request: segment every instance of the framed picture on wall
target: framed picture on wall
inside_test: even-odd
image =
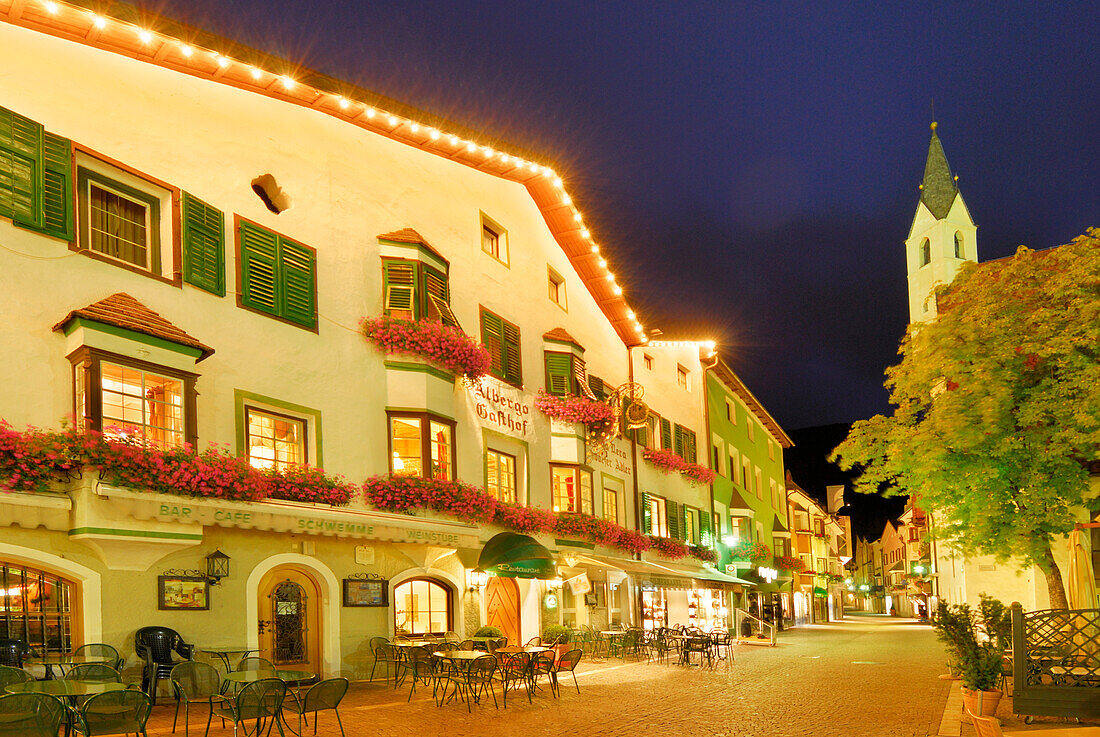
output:
[[[584,596],[585,604],[589,606],[596,606],[598,602],[596,592],[586,593]]]
[[[389,606],[388,597],[388,580],[358,579],[343,579],[343,607],[385,607]]]
[[[209,581],[205,577],[195,576],[169,575],[160,575],[158,579],[158,610],[209,610]]]

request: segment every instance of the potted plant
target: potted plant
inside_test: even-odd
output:
[[[1006,607],[998,600],[982,595],[978,609],[974,610],[967,604],[949,606],[941,601],[934,624],[937,636],[947,647],[950,656],[949,667],[961,674],[964,705],[967,711],[983,716],[993,716],[1003,692],[995,688],[1001,675],[1004,652],[1009,643],[1010,627]]]

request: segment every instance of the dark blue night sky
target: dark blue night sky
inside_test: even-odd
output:
[[[643,323],[671,337],[716,338],[734,368],[786,429],[859,419],[887,409],[882,370],[892,362],[908,317],[903,243],[915,210],[934,104],[942,141],[978,230],[980,259],[1010,255],[1020,243],[1039,249],[1066,242],[1100,221],[1100,69],[1095,50],[1100,8],[1096,3],[841,3],[416,2],[229,0],[163,0],[138,4],[351,81],[542,155],[561,173]]]

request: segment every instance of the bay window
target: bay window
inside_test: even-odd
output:
[[[74,415],[79,429],[100,431],[110,438],[158,448],[175,448],[194,441],[195,375],[83,346],[69,357],[73,365]]]
[[[560,512],[592,514],[593,506],[592,483],[592,473],[577,466],[565,465],[551,465],[552,483],[552,497],[553,511]]]
[[[442,480],[452,480],[454,476],[454,422],[437,417],[428,413],[387,413],[391,473],[395,475],[410,475]]]

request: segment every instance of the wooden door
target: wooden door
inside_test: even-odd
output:
[[[510,645],[523,644],[520,640],[521,635],[520,620],[520,600],[518,586],[512,578],[493,576],[489,580],[485,590],[487,617],[487,625],[499,628],[507,638]]]
[[[308,671],[319,675],[321,662],[320,651],[321,634],[320,627],[320,590],[316,581],[307,573],[294,567],[277,567],[264,576],[258,590],[258,607],[259,655],[271,661],[279,669]]]

